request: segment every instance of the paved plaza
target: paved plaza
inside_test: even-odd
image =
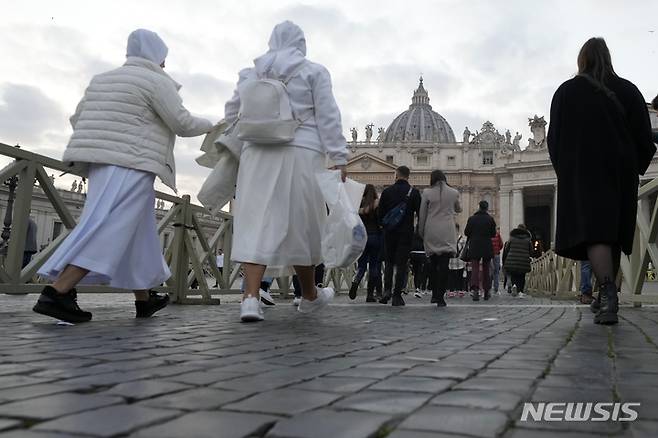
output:
[[[173,305],[151,320],[134,320],[131,295],[81,295],[81,307],[95,312],[92,323],[66,327],[30,311],[35,296],[1,296],[0,304],[3,333],[0,346],[0,438],[121,437],[160,438],[180,437],[399,438],[486,437],[527,438],[620,436],[625,437],[658,437],[658,307],[622,308],[618,327],[595,326],[588,308],[567,302],[497,297],[488,302],[473,303],[466,298],[449,300],[449,307],[440,309],[429,304],[429,296],[419,300],[409,296],[405,308],[362,303],[363,297],[351,304],[343,297],[322,314],[314,316],[298,314],[288,300],[266,310],[265,323],[239,324],[237,303],[214,306]],[[638,422],[520,422],[524,401],[585,402],[640,402]]]

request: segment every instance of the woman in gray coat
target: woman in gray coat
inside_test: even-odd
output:
[[[449,261],[457,252],[457,239],[455,225],[455,214],[461,212],[459,201],[459,192],[447,184],[445,173],[439,170],[435,170],[431,173],[430,182],[431,186],[423,191],[421,199],[418,228],[420,236],[423,238],[424,248],[430,262],[429,274],[432,291],[432,302],[436,302],[439,307],[446,306],[444,296],[449,275]]]

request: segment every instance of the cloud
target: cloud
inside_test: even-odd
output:
[[[47,135],[56,135],[61,131],[61,127],[67,122],[67,117],[59,104],[44,94],[42,90],[36,87],[22,84],[5,83],[0,86],[0,134],[4,143],[18,143],[31,146],[41,145]]]

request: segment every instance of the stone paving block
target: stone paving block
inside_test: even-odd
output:
[[[547,362],[535,361],[509,360],[503,359],[499,359],[489,364],[488,367],[490,369],[494,368],[515,369],[530,369],[544,371],[547,366]]]
[[[40,378],[28,376],[20,375],[6,375],[4,376],[0,376],[0,388],[4,389],[9,388],[32,385],[50,382],[55,379],[49,378]]]
[[[568,390],[556,387],[545,387],[539,386],[532,395],[531,400],[539,402],[543,401],[546,402],[613,402],[613,396],[612,387],[605,389],[594,389],[574,387]]]
[[[47,395],[64,392],[69,392],[73,389],[71,386],[52,383],[45,383],[47,384],[42,384],[9,388],[0,390],[0,403],[11,401],[16,401]]]
[[[0,418],[0,431],[2,431],[16,427],[22,424],[22,422],[18,420],[12,419]]]
[[[177,375],[175,376],[166,377],[167,380],[184,383],[192,385],[207,385],[215,383],[219,381],[226,380],[241,376],[239,373],[219,370],[214,370],[212,371],[199,371]]]
[[[53,395],[8,403],[0,405],[0,415],[9,417],[24,418],[44,420],[54,418],[60,416],[110,405],[122,402],[121,398],[117,397],[103,396],[90,394],[62,393]]]
[[[140,430],[132,436],[142,438],[178,438],[182,437],[199,438],[242,438],[261,435],[268,427],[279,419],[278,417],[258,414],[251,414],[219,411],[213,412],[202,412],[188,414],[168,422]]]
[[[640,416],[640,420],[632,423],[629,425],[630,433],[633,438],[656,438],[658,435],[658,421],[650,421],[642,420],[642,416]]]
[[[331,377],[321,377],[301,383],[290,386],[291,389],[297,389],[328,392],[347,393],[356,392],[376,382],[378,380],[361,378],[341,377]]]
[[[290,389],[281,389],[261,393],[248,398],[239,402],[228,404],[223,409],[231,410],[277,414],[286,414],[291,415],[310,410],[327,405],[341,397],[340,394],[312,391],[306,391]]]
[[[488,378],[476,377],[458,384],[453,389],[472,389],[479,390],[502,391],[511,392],[523,395],[529,392],[533,384],[534,380],[515,379],[495,378]]]
[[[472,408],[492,409],[503,411],[512,411],[520,402],[522,398],[519,394],[497,391],[461,390],[452,390],[439,395],[429,402],[436,405],[461,406]]]
[[[406,376],[411,376],[428,377],[444,379],[464,380],[475,373],[474,369],[459,367],[453,367],[436,364],[438,365],[423,365],[415,367],[409,370],[404,371],[399,375]]]
[[[332,406],[333,408],[366,411],[387,414],[406,414],[413,411],[423,405],[431,398],[431,394],[425,393],[399,392],[369,391],[365,391],[353,395],[339,401]]]
[[[410,430],[403,430],[397,429],[390,434],[385,436],[388,438],[453,438],[466,437],[463,435],[459,435],[452,433],[448,433],[426,432]]]
[[[91,435],[83,435],[77,434],[73,437],[69,433],[45,432],[29,430],[16,430],[0,434],[0,437],[5,438],[91,438]]]
[[[163,408],[178,409],[190,411],[199,410],[207,410],[214,409],[231,402],[245,398],[253,394],[252,393],[208,388],[197,388],[166,395],[151,399],[142,401],[140,405]]]
[[[80,413],[63,417],[37,425],[32,429],[78,434],[88,434],[92,432],[94,436],[107,437],[128,433],[138,428],[164,421],[179,415],[177,411],[150,408],[133,405],[117,405]]]
[[[355,377],[377,379],[382,379],[398,373],[401,370],[394,368],[370,368],[365,366],[363,367],[351,368],[333,373],[328,376],[341,377]]]
[[[422,430],[427,431],[447,433],[460,433],[483,438],[494,438],[503,432],[508,422],[508,417],[503,413],[496,411],[477,409],[468,409],[455,407],[441,406],[426,407],[411,415],[398,426],[399,429]]]
[[[556,438],[556,431],[551,431],[535,430],[519,428],[512,428],[502,437],[507,438]],[[560,438],[600,438],[600,435],[587,433],[573,432],[567,432],[561,431],[557,436]],[[616,435],[614,436],[618,437],[621,435]]]
[[[427,392],[437,394],[446,390],[456,383],[454,380],[426,378],[422,377],[400,376],[393,376],[369,387],[369,390],[400,391],[413,392]]]
[[[496,378],[507,378],[530,379],[537,379],[542,376],[544,370],[532,369],[509,369],[497,368],[495,369],[488,369],[478,374],[478,377],[482,377],[487,378],[491,377]]]
[[[361,438],[374,436],[383,426],[393,418],[389,415],[344,411],[339,412],[325,409],[321,409],[280,421],[267,433],[266,438]]]
[[[164,394],[180,391],[191,388],[191,386],[178,383],[164,381],[150,380],[139,380],[136,381],[118,384],[107,391],[103,392],[104,395],[115,395],[137,400],[149,398]]]

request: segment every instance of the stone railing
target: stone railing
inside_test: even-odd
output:
[[[66,166],[61,161],[0,143],[0,155],[13,159],[12,163],[0,170],[0,183],[6,181],[10,187],[9,199],[0,249],[0,293],[19,294],[40,292],[44,282],[35,274],[76,225],[76,221],[45,169],[50,169],[86,178],[83,168]],[[156,198],[171,203],[171,208],[159,219],[158,232],[161,236],[166,229],[174,229],[172,242],[162,250],[172,275],[165,284],[154,289],[170,294],[174,303],[219,304],[221,294],[239,294],[241,267],[230,260],[233,228],[233,217],[228,213],[220,212],[213,216],[203,207],[191,203],[189,194],[179,197],[156,191]],[[42,190],[65,228],[61,234],[35,255],[27,266],[22,266],[28,222],[35,184]],[[347,291],[353,274],[351,269],[327,270],[325,281],[339,292]],[[102,293],[115,292],[132,292],[100,285],[79,285],[77,291]],[[283,296],[289,295],[291,279],[283,277],[276,280],[278,289],[273,290]],[[223,273],[216,266],[215,253],[217,248],[222,248],[225,255]],[[193,283],[198,283],[198,288],[191,288]],[[208,286],[216,283],[218,287]]]
[[[640,187],[638,194],[638,203],[637,220],[632,253],[629,257],[622,254],[618,283],[621,287],[621,302],[632,303],[639,307],[642,303],[658,303],[658,295],[642,293],[645,284],[654,274],[653,269],[649,269],[650,261],[653,266],[658,266],[658,205],[656,201],[658,194],[658,178]],[[533,292],[541,292],[553,294],[573,292],[577,293],[580,282],[580,267],[578,262],[558,256],[552,250],[532,262],[532,270],[528,277],[528,291]]]

